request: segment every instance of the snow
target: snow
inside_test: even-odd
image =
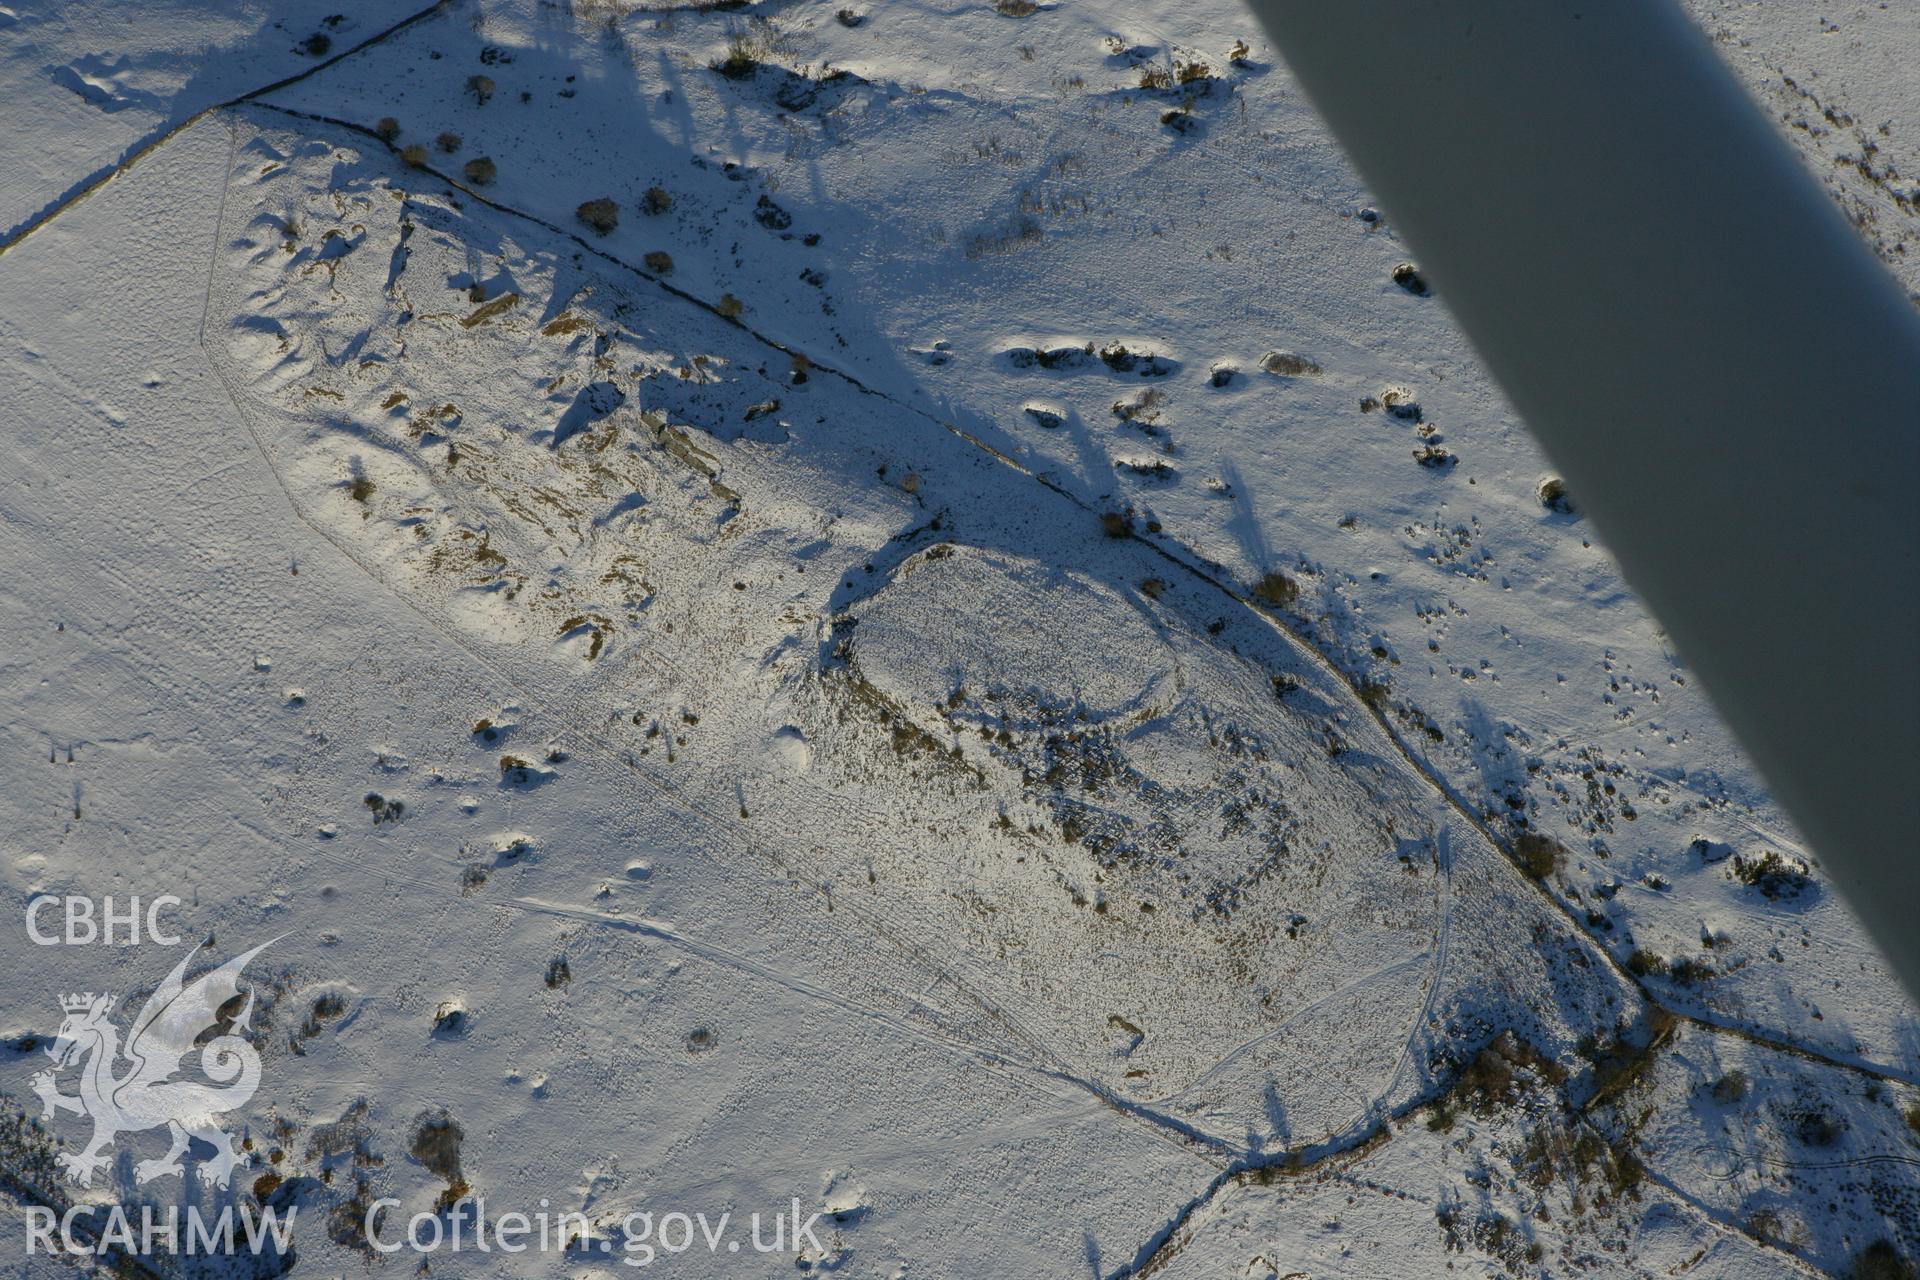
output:
[[[301,1210],[296,1272],[340,1275],[364,1262],[325,1222],[366,1190],[429,1211],[445,1184],[408,1151],[419,1117],[445,1110],[463,1128],[462,1171],[493,1214],[550,1199],[607,1231],[636,1208],[830,1208],[830,1243],[805,1266],[857,1276],[1613,1274],[1836,1272],[1880,1236],[1913,1253],[1913,1011],[1578,512],[1542,503],[1543,463],[1443,309],[1393,281],[1408,257],[1245,14],[1232,5],[874,6],[852,27],[818,3],[758,15],[465,1],[256,99],[192,115],[323,62],[407,15],[348,9],[319,59],[296,46],[331,13],[177,5],[129,30],[101,6],[12,14],[24,37],[1,66],[21,116],[0,222],[47,218],[0,251],[0,395],[16,427],[0,444],[8,894],[178,895],[172,918],[211,964],[274,938],[253,969],[266,1083],[239,1116]],[[1765,102],[1787,102],[1777,67],[1870,125],[1897,167],[1915,82],[1886,62],[1905,18],[1862,12],[1846,45],[1802,32],[1797,14],[1696,5]],[[145,991],[178,959],[158,948],[38,948],[13,931],[1,1090],[25,1107],[65,990]],[[1841,170],[1835,195],[1875,210],[1869,236],[1907,277],[1900,178]],[[551,1275],[552,1257],[435,1256],[433,1268]],[[1472,1067],[1502,1032],[1517,1085],[1474,1096]],[[1807,864],[1806,882],[1739,879],[1763,849]],[[763,1274],[698,1248],[671,1259],[679,1274]],[[1565,847],[1538,881],[1514,861],[1530,831]],[[711,70],[736,32],[762,66],[734,79]],[[1140,88],[1142,65],[1209,67],[1173,90]],[[1755,1083],[1733,1112],[1710,1098],[1733,1065]],[[1817,164],[1847,140],[1784,126]],[[82,200],[67,196],[162,133],[167,136]],[[574,212],[599,196],[620,206],[604,236]],[[619,1258],[573,1253],[568,1272],[619,1274]],[[1809,1155],[1805,1113],[1840,1118]]]
[[[83,0],[0,6],[0,28],[7,40],[8,131],[0,146],[0,223],[10,238],[207,108],[324,64],[384,30],[391,17],[382,6],[350,0],[263,6],[188,2],[131,11],[124,5]]]

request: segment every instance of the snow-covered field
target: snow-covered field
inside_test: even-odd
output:
[[[1920,1054],[1913,1009],[1489,380],[1248,16],[1234,3],[628,5],[617,0],[451,0],[418,11],[365,4],[10,4],[0,10],[9,132],[0,166],[0,609],[8,989],[0,999],[0,1234],[22,1276],[95,1265],[157,1275],[628,1274],[640,1260],[686,1276],[968,1277],[1895,1274],[1920,1248]],[[1920,287],[1920,16],[1900,6],[1834,12],[1693,0],[1691,10],[1909,289]],[[80,1187],[88,1117],[42,1109],[68,992],[114,992],[120,1030],[196,942],[195,975],[265,942],[219,1026],[260,1060],[259,1089],[222,1119],[251,1162],[219,1187],[214,1149],[195,1141],[181,1173],[148,1176],[168,1137],[130,1124]],[[35,1212],[113,1203],[294,1212],[291,1252],[255,1259],[29,1253]],[[154,901],[176,944],[37,946],[28,907],[38,896]],[[365,1216],[389,1199],[376,1240],[547,1207],[587,1224],[549,1251],[376,1252]],[[639,1239],[635,1214],[735,1214],[730,1241]],[[761,1254],[743,1223],[797,1208],[813,1232]]]

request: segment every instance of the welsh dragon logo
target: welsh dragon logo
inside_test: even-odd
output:
[[[193,952],[191,948],[145,1003],[128,1030],[124,1046],[110,1016],[115,996],[89,993],[60,997],[64,1019],[48,1052],[58,1066],[35,1073],[30,1082],[50,1120],[63,1110],[92,1118],[95,1129],[84,1151],[59,1153],[56,1161],[76,1186],[90,1186],[95,1172],[110,1160],[105,1153],[118,1135],[166,1126],[172,1145],[164,1157],[139,1161],[133,1167],[137,1183],[183,1173],[182,1159],[194,1138],[212,1146],[215,1154],[198,1169],[201,1180],[226,1188],[235,1167],[247,1164],[250,1156],[235,1149],[232,1137],[215,1123],[215,1117],[244,1105],[257,1090],[262,1066],[257,1052],[238,1032],[248,1029],[254,1003],[252,990],[232,1024],[223,1028],[220,1009],[238,997],[240,972],[270,942],[245,952],[187,985],[182,981]],[[57,1071],[81,1063],[78,1097],[58,1092]],[[212,1083],[173,1079],[197,1046],[201,1071]],[[202,1044],[203,1034],[218,1031]]]

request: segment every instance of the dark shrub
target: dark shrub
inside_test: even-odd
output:
[[[1282,572],[1270,570],[1251,591],[1254,597],[1264,603],[1278,607],[1285,607],[1292,604],[1299,596],[1298,584]]]
[[[1521,832],[1514,840],[1514,850],[1522,868],[1528,875],[1537,880],[1544,879],[1558,868],[1564,854],[1563,847],[1551,837],[1530,830]]]
[[[587,201],[577,207],[576,214],[580,221],[599,234],[606,235],[617,227],[619,218],[619,207],[611,198],[602,197]]]

